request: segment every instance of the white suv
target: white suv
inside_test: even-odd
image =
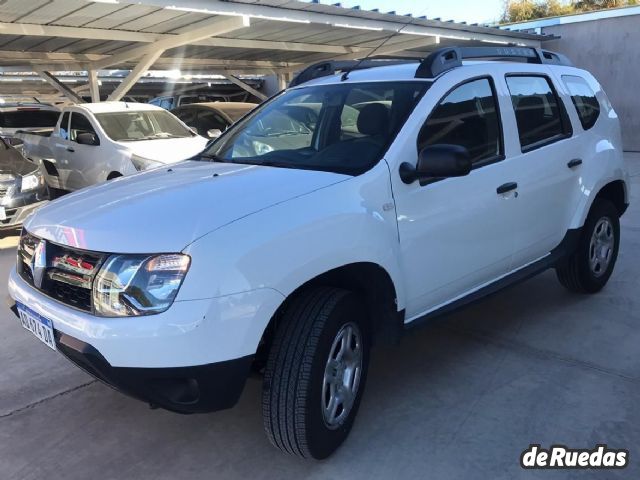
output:
[[[403,331],[546,269],[555,267],[561,284],[574,292],[593,293],[603,288],[612,273],[619,246],[619,218],[628,206],[628,180],[623,163],[618,119],[599,83],[587,72],[572,67],[558,54],[527,48],[449,48],[436,52],[418,64],[369,61],[350,65],[327,63],[303,71],[291,87],[236,123],[194,160],[121,179],[70,195],[39,210],[26,224],[8,287],[23,325],[47,344],[102,381],[153,405],[180,413],[207,412],[234,406],[252,369],[264,373],[262,405],[265,429],[272,443],[285,452],[303,457],[326,458],[343,442],[352,427],[365,385],[371,343],[396,340]],[[502,57],[525,58],[527,62],[493,61]],[[462,62],[463,58],[492,57],[491,61]]]

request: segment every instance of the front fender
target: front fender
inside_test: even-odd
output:
[[[360,262],[374,263],[386,270],[394,283],[398,299],[398,309],[404,308],[404,295],[398,261],[398,235],[388,170],[385,161],[365,174],[284,202],[235,221],[197,240],[183,250],[192,257],[192,265],[178,296],[181,300],[216,297],[263,288],[270,288],[278,291],[285,297],[308,281],[330,270],[349,264]]]

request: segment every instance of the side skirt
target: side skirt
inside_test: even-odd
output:
[[[481,300],[506,288],[527,280],[549,269],[554,267],[575,251],[579,241],[582,228],[568,230],[560,244],[544,257],[497,280],[466,295],[427,313],[403,325],[404,330],[408,330],[428,324],[434,320]]]

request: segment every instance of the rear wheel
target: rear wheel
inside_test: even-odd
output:
[[[605,199],[597,199],[594,203],[586,220],[578,246],[575,252],[560,265],[556,267],[557,276],[561,284],[571,291],[579,293],[594,293],[600,291],[607,282],[611,275],[617,258],[620,238],[620,232],[618,212],[613,204]]]
[[[369,359],[370,333],[364,307],[354,293],[330,287],[318,287],[301,293],[293,299],[284,313],[274,339],[265,371],[263,391],[263,416],[265,429],[272,444],[286,453],[307,458],[324,459],[335,451],[347,437],[353,425],[365,384]]]

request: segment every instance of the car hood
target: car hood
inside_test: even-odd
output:
[[[151,253],[180,251],[196,239],[235,220],[292,198],[297,197],[350,178],[349,176],[334,173],[248,165],[187,161],[168,168],[163,168],[121,178],[67,195],[38,210],[28,221],[25,227],[29,232],[53,242],[93,251],[120,253]]]
[[[161,162],[165,164],[175,163],[192,157],[204,150],[208,140],[200,136],[185,138],[160,139],[137,141],[117,142],[120,146],[124,147],[132,153],[141,157]]]
[[[0,170],[0,174],[10,174],[18,176],[23,176],[31,173],[37,170],[38,167],[24,158],[19,152],[14,149],[9,149],[5,150],[0,147]]]

